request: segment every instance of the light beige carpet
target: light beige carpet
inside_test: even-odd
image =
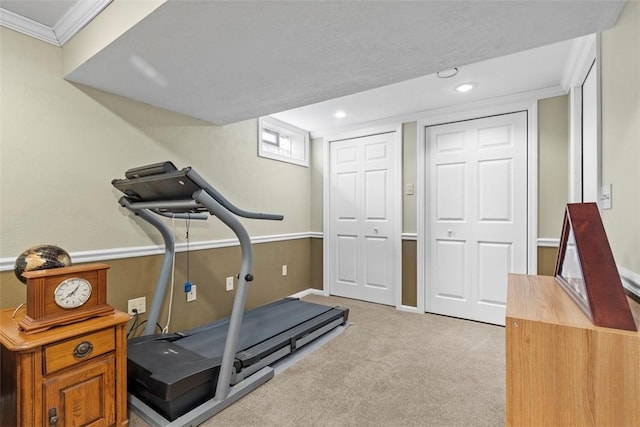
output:
[[[350,326],[340,335],[244,398],[205,422],[204,426],[504,426],[504,328],[490,325],[435,315],[405,313],[390,307],[334,297],[308,296],[305,300],[326,304],[350,307]],[[132,427],[146,426],[137,415],[130,413]]]

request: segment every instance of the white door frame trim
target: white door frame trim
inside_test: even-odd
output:
[[[330,142],[374,135],[378,134],[395,132],[396,170],[392,186],[397,192],[393,195],[394,213],[396,219],[395,230],[395,237],[393,244],[394,255],[393,264],[395,268],[395,275],[394,280],[396,287],[394,294],[394,303],[397,309],[402,309],[402,193],[402,149],[403,135],[401,122],[388,125],[368,128],[333,134],[324,137],[322,142],[323,146],[323,228],[324,232],[323,245],[323,295],[328,296],[330,292],[329,274],[331,261],[329,240],[331,235],[330,218],[330,167],[331,163],[330,154]]]
[[[501,103],[499,99],[481,108],[467,109],[463,106],[457,111],[447,110],[443,112],[433,111],[418,121],[417,169],[417,181],[416,185],[417,203],[417,307],[419,312],[426,312],[426,292],[427,280],[425,256],[428,231],[426,221],[426,164],[425,127],[449,123],[523,111],[527,112],[527,135],[528,139],[527,158],[527,178],[528,182],[527,209],[527,274],[537,274],[537,233],[538,211],[537,189],[538,173],[538,126],[537,97],[526,97],[519,101],[506,103]]]
[[[598,116],[596,126],[597,152],[598,164],[601,160],[601,116],[600,105],[601,101],[600,64],[600,34],[592,34],[576,40],[574,48],[566,68],[562,86],[569,91],[570,124],[569,165],[569,202],[582,202],[583,188],[582,178],[583,174],[582,165],[582,105],[583,101],[582,86],[593,64],[596,75],[597,95],[596,104]],[[600,196],[601,182],[601,165],[597,172],[598,195]]]

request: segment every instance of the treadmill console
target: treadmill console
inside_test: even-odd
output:
[[[169,172],[173,172],[178,170],[174,164],[170,161],[163,162],[134,168],[130,169],[125,172],[125,177],[128,179],[133,179],[147,176],[152,175],[156,175]]]

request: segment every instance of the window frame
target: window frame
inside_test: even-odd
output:
[[[269,116],[258,118],[258,131],[257,136],[258,156],[261,157],[284,162],[305,167],[309,167],[309,143],[310,137],[308,131],[289,124]],[[263,148],[263,144],[267,144],[271,146],[280,146],[268,141],[263,141],[262,135],[264,131],[277,134],[277,142],[283,134],[290,137],[292,148],[294,144],[303,146],[304,154],[303,159],[299,159],[271,152]]]

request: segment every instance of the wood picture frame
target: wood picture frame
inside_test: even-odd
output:
[[[634,331],[638,329],[630,308],[596,203],[577,203],[567,205],[565,213],[554,278],[591,321],[596,326]]]

